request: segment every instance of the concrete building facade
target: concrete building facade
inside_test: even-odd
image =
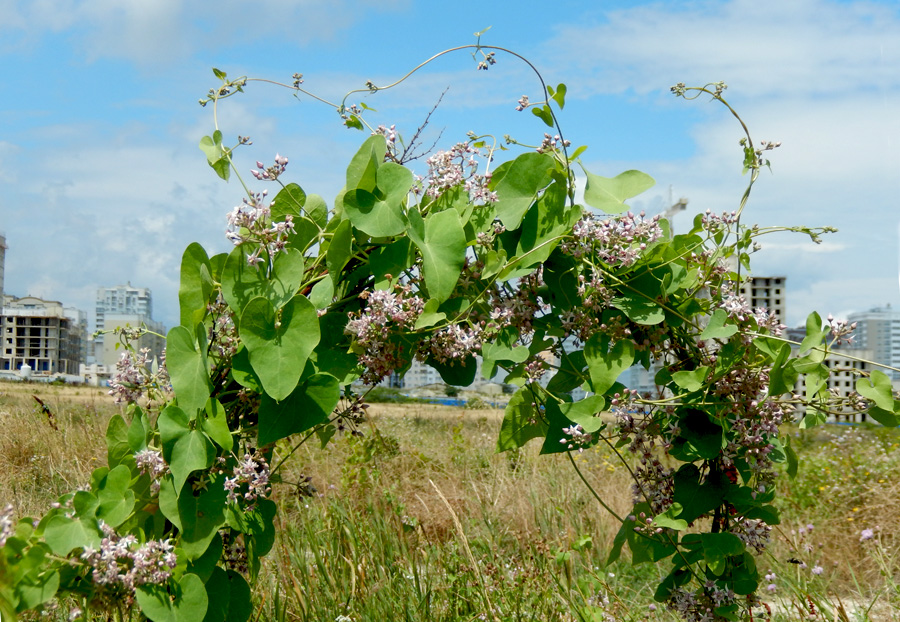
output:
[[[85,312],[72,308],[66,308],[58,301],[47,301],[34,297],[16,298],[5,295],[0,317],[0,339],[2,343],[0,350],[0,370],[13,372],[21,369],[23,365],[28,365],[35,376],[78,375],[80,366],[84,362],[87,320]]]
[[[95,316],[95,331],[110,331],[128,326],[135,328],[143,326],[163,337],[150,334],[144,336],[134,345],[138,349],[146,347],[150,349],[151,357],[160,357],[165,347],[165,326],[152,320],[152,294],[150,289],[134,287],[129,284],[97,289]],[[94,338],[92,363],[109,368],[114,367],[121,355],[123,349],[115,347],[120,341],[118,336],[109,332]]]
[[[4,292],[5,294],[4,285],[5,263],[5,253],[7,248],[6,243],[6,238],[0,233],[0,304],[1,306],[4,299]]]
[[[739,294],[743,296],[753,310],[762,307],[767,309],[783,322],[786,317],[786,276],[750,276],[740,285]]]
[[[869,373],[876,367],[867,362],[873,360],[874,353],[869,349],[848,348],[839,350],[830,350],[827,358],[824,362],[831,372],[826,385],[829,391],[842,398],[846,398],[855,392],[856,384],[862,373]],[[828,417],[829,421],[865,422],[868,418],[864,413],[860,413],[848,408],[841,414],[833,414]],[[805,375],[798,378],[794,391],[800,396],[804,396],[806,390]],[[799,408],[797,413],[802,413],[803,409]]]
[[[150,359],[160,358],[165,348],[165,326],[145,316],[136,314],[124,314],[106,313],[103,326],[98,325],[96,329],[106,331],[95,341],[94,358],[96,364],[113,369],[124,351],[120,345],[117,349],[116,345],[120,343],[120,337],[111,331],[124,327],[139,328],[143,326],[152,332],[144,335],[136,342],[131,342],[137,351],[147,347],[150,351]]]
[[[849,323],[857,322],[857,328],[854,334],[853,346],[872,351],[872,361],[900,369],[900,312],[887,305],[883,307],[875,308],[865,312],[851,314],[848,318]],[[896,371],[884,370],[886,374],[894,380],[900,380],[900,372]]]
[[[95,326],[99,329],[105,325],[105,318],[107,314],[129,314],[143,316],[147,318],[152,318],[152,292],[147,288],[141,288],[133,287],[129,284],[105,288],[99,288],[97,292],[95,312]]]

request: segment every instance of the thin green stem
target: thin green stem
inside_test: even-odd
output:
[[[584,475],[573,458],[571,451],[567,451],[566,455],[579,477],[599,504],[621,523],[625,522],[623,518],[616,513],[600,496]]]

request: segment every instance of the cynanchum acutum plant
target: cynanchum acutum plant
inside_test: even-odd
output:
[[[43,517],[14,520],[9,510],[0,513],[0,609],[5,621],[67,606],[74,621],[98,609],[126,618],[138,610],[153,621],[249,619],[251,587],[274,540],[276,505],[270,498],[273,477],[297,443],[314,432],[325,444],[338,429],[353,428],[365,411],[359,387],[408,370],[415,358],[434,366],[449,385],[470,385],[480,356],[482,374],[518,386],[507,407],[496,447],[503,452],[537,441],[543,453],[579,452],[601,445],[618,456],[632,475],[633,509],[624,517],[608,559],[615,560],[627,544],[633,563],[666,564],[655,598],[688,620],[741,620],[752,614],[761,580],[755,562],[780,518],[772,502],[779,488],[774,465],[785,462],[796,472],[796,459],[780,427],[791,420],[810,427],[845,409],[863,410],[885,425],[896,425],[899,411],[887,376],[877,371],[857,379],[857,394],[844,402],[827,391],[829,347],[847,338],[849,327],[811,315],[795,356],[778,320],[765,309],[750,309],[738,286],[763,229],[741,224],[745,205],[773,143],[755,143],[742,122],[742,161],[750,185],[732,213],[698,215],[689,231],[673,236],[665,219],[630,213],[625,201],[651,188],[653,179],[633,169],[609,179],[585,171],[584,206],[576,202],[575,166],[582,151],[563,138],[555,114],[565,105],[566,86],[549,87],[537,73],[539,95],[519,99],[517,111],[529,110],[554,131],[511,160],[494,165],[495,144],[476,136],[427,158],[427,174],[418,178],[406,165],[410,152],[394,126],[371,128],[348,96],[336,109],[346,127],[372,131],[346,169],[346,184],[329,209],[324,199],[283,180],[290,173],[288,158],[278,155],[270,166],[256,161],[252,182],[272,187],[252,189],[226,219],[232,252],[211,256],[196,243],[186,248],[181,265],[180,324],[168,332],[165,368],[147,373],[133,351],[124,362],[113,393],[131,404],[108,425],[108,465],[95,471],[87,488],[64,496]],[[216,131],[199,143],[212,169],[224,179],[244,168],[233,153],[252,144],[246,136],[226,147],[216,119]],[[633,364],[654,370],[659,395],[641,395],[617,381]],[[217,107],[254,81],[214,71],[221,83],[201,103]],[[678,97],[708,96],[730,109],[721,84],[672,87]],[[479,44],[471,49],[480,69],[489,69],[506,50]],[[285,88],[305,94],[299,73]],[[153,391],[149,408],[135,401],[145,390]],[[823,230],[791,227],[817,240]],[[572,392],[580,387],[588,396],[574,402]],[[362,92],[381,90],[370,82]]]

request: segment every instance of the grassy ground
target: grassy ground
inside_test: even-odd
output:
[[[279,540],[265,567],[255,596],[258,620],[631,620],[669,620],[673,617],[652,603],[653,587],[667,566],[630,566],[627,560],[603,566],[617,525],[597,503],[564,455],[537,456],[537,446],[498,455],[493,449],[503,412],[405,404],[372,406],[363,437],[341,436],[323,450],[314,438],[299,447],[286,463],[274,493],[281,508]],[[758,560],[773,589],[763,589],[767,606],[756,619],[787,620],[900,620],[900,552],[894,535],[900,523],[900,487],[894,474],[900,466],[900,436],[892,430],[834,427],[794,435],[801,458],[801,474],[795,479],[781,478],[783,524],[774,530],[771,551]],[[13,503],[17,515],[39,515],[57,496],[88,481],[92,469],[105,463],[105,421],[118,411],[101,390],[41,385],[0,384],[0,504]],[[575,456],[576,463],[599,494],[621,515],[630,507],[629,476],[612,455],[594,450]],[[34,394],[50,408],[52,418],[39,409]],[[873,539],[860,541],[862,529],[873,529]],[[293,448],[285,444],[277,450],[283,455]]]

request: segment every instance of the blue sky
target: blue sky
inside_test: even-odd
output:
[[[839,315],[888,303],[899,306],[898,245],[900,190],[900,3],[814,0],[670,2],[461,2],[271,0],[202,2],[101,0],[0,0],[0,61],[6,69],[0,92],[0,229],[7,237],[6,292],[37,295],[92,312],[96,288],[127,282],[153,290],[155,318],[173,326],[177,317],[177,281],[181,253],[188,243],[199,240],[211,253],[226,251],[225,214],[242,199],[239,183],[218,181],[196,144],[214,128],[210,109],[196,103],[216,81],[210,69],[289,82],[294,71],[304,73],[306,88],[333,101],[368,80],[386,83],[443,48],[474,43],[473,32],[492,25],[481,42],[510,48],[533,60],[550,84],[567,83],[570,96],[561,120],[568,139],[590,147],[582,158],[592,172],[609,176],[634,167],[653,175],[659,184],[633,204],[657,213],[672,196],[689,198],[688,213],[676,217],[675,230],[686,227],[691,213],[735,209],[746,180],[740,174],[739,127],[720,105],[677,100],[667,91],[673,83],[728,82],[727,97],[749,124],[755,138],[784,143],[771,157],[774,172],[762,175],[744,219],[767,225],[834,225],[841,230],[817,247],[800,236],[773,236],[755,258],[755,273],[788,276],[788,324],[799,324],[810,310]],[[512,135],[527,143],[539,142],[544,127],[531,115],[512,110],[522,93],[537,98],[539,86],[521,63],[503,55],[489,72],[477,72],[467,51],[441,59],[398,89],[362,99],[377,111],[370,122],[393,124],[408,136],[445,89],[450,88],[428,127],[444,148],[464,138],[466,131]],[[341,187],[344,167],[364,135],[341,127],[333,110],[273,87],[252,83],[246,93],[225,101],[218,120],[227,140],[249,134],[255,143],[236,155],[244,171],[281,153],[291,158],[288,178],[331,202]]]

